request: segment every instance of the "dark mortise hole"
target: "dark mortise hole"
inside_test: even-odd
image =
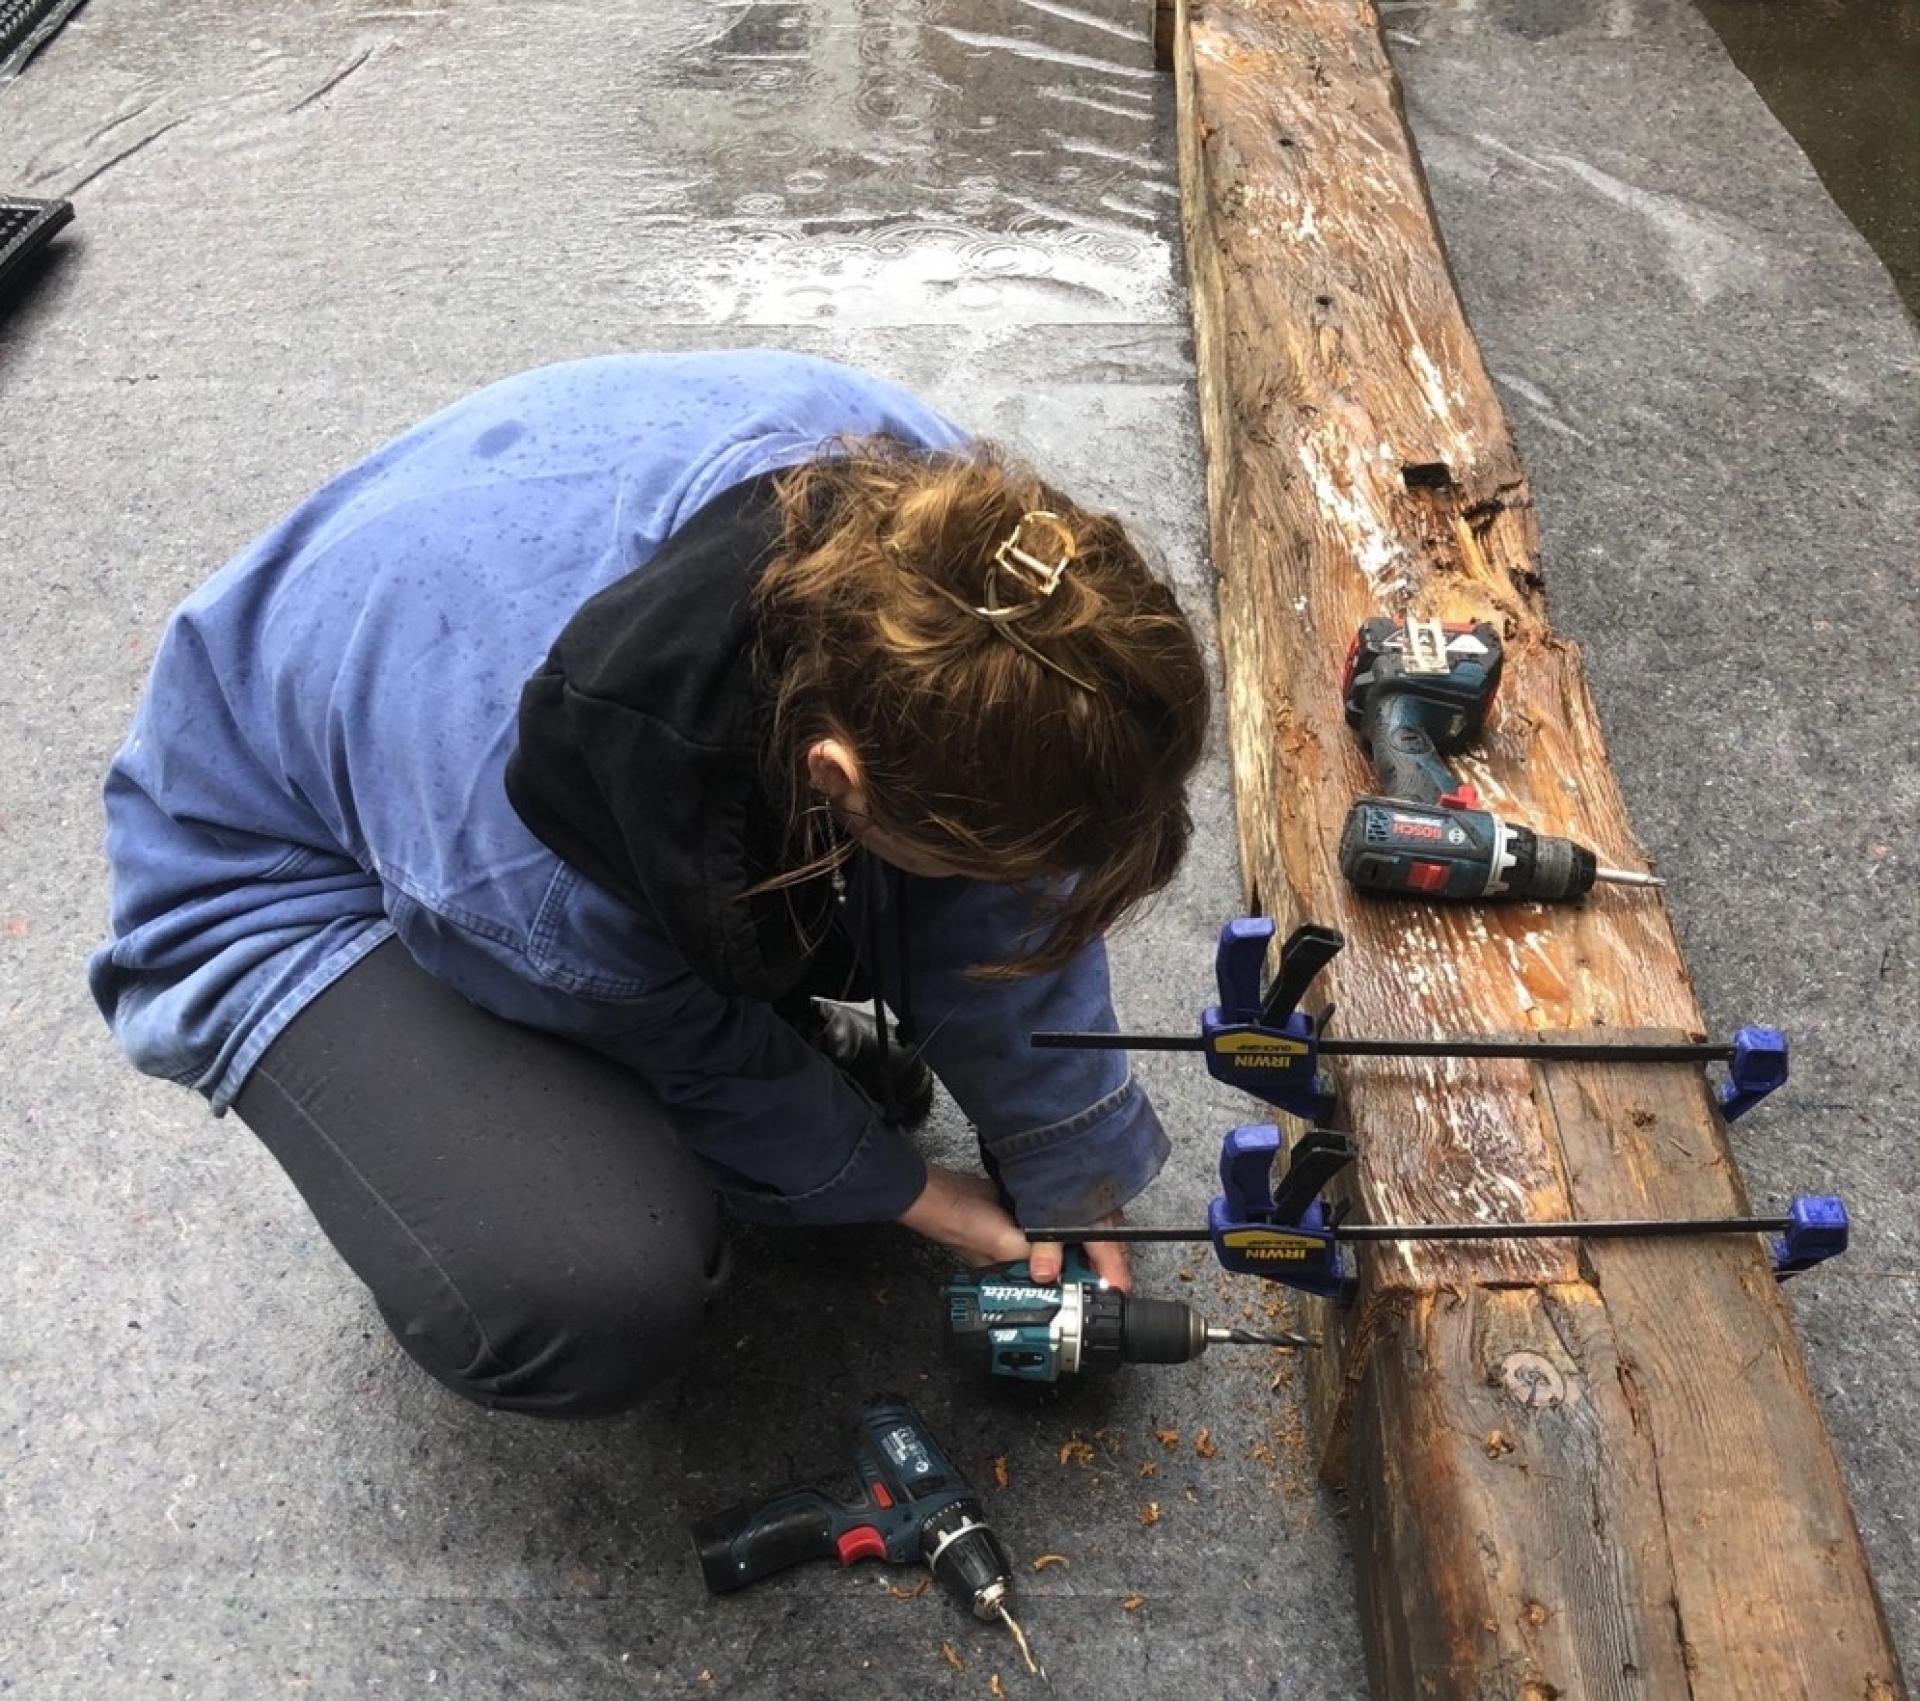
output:
[[[1449,466],[1443,462],[1405,464],[1402,469],[1403,482],[1409,489],[1418,488],[1438,490],[1448,490],[1454,486]]]

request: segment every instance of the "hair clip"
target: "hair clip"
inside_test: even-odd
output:
[[[1011,533],[996,550],[988,577],[990,599],[996,571],[1008,572],[1042,598],[1051,596],[1076,555],[1076,541],[1071,531],[1058,515],[1046,510],[1035,510],[1024,514]],[[1029,527],[1037,525],[1051,531],[1059,549],[1058,559],[1049,564],[1021,545]],[[1007,619],[1020,611],[994,605],[977,610],[986,618]]]
[[[1049,671],[1093,696],[1095,688],[1020,635],[1014,623],[1038,607],[1039,601],[1051,595],[1075,557],[1077,544],[1068,526],[1052,512],[1037,510],[1026,513],[996,551],[987,569],[985,590],[989,600],[986,606],[974,604],[916,569],[895,541],[888,539],[885,546],[903,566],[937,595],[977,618]],[[1052,529],[1061,548],[1059,559],[1049,565],[1022,546],[1023,533],[1030,523],[1038,521]],[[1035,594],[1035,599],[1011,606],[1000,605],[994,597],[997,575],[1004,570]]]

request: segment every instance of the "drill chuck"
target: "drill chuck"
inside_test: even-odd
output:
[[[996,1533],[989,1527],[977,1502],[964,1499],[931,1517],[921,1529],[920,1544],[925,1563],[944,1589],[982,1621],[993,1620],[1010,1597],[1012,1585],[1012,1564]]]
[[[1121,1313],[1121,1338],[1116,1363],[1163,1364],[1185,1363],[1199,1356],[1207,1344],[1206,1324],[1190,1306],[1174,1300],[1112,1294],[1104,1296],[1119,1301]]]

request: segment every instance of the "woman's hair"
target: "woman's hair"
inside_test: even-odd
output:
[[[807,752],[819,739],[839,739],[856,754],[871,822],[969,877],[1035,888],[1047,930],[1015,961],[978,968],[995,979],[1057,968],[1170,881],[1192,833],[1184,788],[1204,749],[1210,693],[1199,646],[1169,587],[1155,576],[1116,518],[1087,512],[990,444],[938,456],[874,437],[844,443],[781,476],[777,488],[785,536],[756,587],[756,670],[773,708],[769,751],[786,796],[808,798]],[[835,840],[828,811],[796,805],[788,884],[836,866],[853,848]],[[1034,556],[1068,563],[1044,595]],[[1011,621],[985,619],[978,608],[1015,608]],[[1023,555],[995,560],[1012,539]]]

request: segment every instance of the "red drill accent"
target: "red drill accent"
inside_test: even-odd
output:
[[[836,1546],[842,1565],[850,1565],[863,1558],[887,1559],[886,1543],[878,1530],[870,1526],[860,1526],[847,1531],[837,1539]]]

